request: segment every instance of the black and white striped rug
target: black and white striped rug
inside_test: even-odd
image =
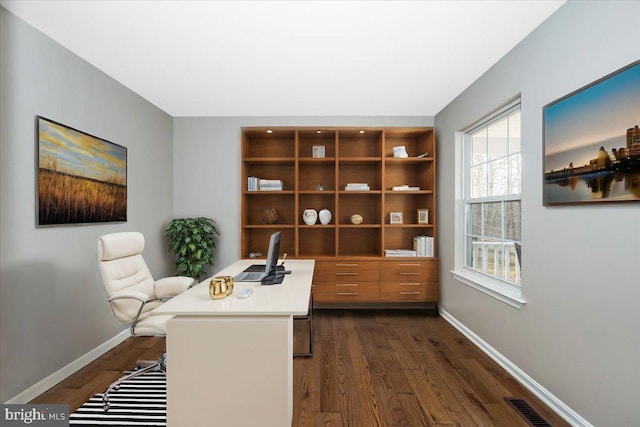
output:
[[[70,415],[70,425],[79,426],[166,426],[166,375],[160,372],[149,372],[124,382],[118,390],[110,393],[109,400],[111,405],[109,410],[106,414],[103,409],[102,393],[96,394],[76,411]]]

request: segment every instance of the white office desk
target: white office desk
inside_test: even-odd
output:
[[[221,300],[211,300],[208,289],[209,278],[154,310],[153,314],[175,316],[167,323],[167,422],[169,427],[197,426],[248,427],[282,427],[291,425],[293,410],[293,316],[307,314],[314,267],[314,260],[286,260],[286,268],[293,272],[285,277],[283,284],[266,286],[253,282],[235,282],[234,294]],[[241,260],[215,274],[233,276],[251,264],[265,260]],[[233,295],[242,288],[254,288],[253,294],[248,299],[238,299]]]

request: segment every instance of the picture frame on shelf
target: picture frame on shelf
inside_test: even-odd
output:
[[[390,224],[403,224],[403,213],[401,212],[392,212],[388,215],[390,215]]]
[[[325,146],[312,146],[312,157],[315,158],[325,158]]]
[[[429,209],[417,209],[417,212],[418,224],[429,224]]]

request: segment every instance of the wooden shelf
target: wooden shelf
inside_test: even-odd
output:
[[[293,258],[311,258],[322,261],[324,267],[365,264],[368,272],[373,268],[399,268],[397,263],[404,260],[418,260],[430,271],[428,281],[419,285],[426,290],[417,299],[437,300],[437,258],[413,257],[384,257],[385,248],[412,249],[414,236],[424,235],[434,237],[434,250],[437,257],[436,178],[436,156],[435,129],[427,127],[403,128],[256,127],[242,129],[242,149],[241,172],[243,180],[241,218],[241,258],[247,258],[250,252],[266,252],[269,236],[275,230],[282,230],[281,252]],[[395,283],[383,282],[377,277],[368,277],[362,285],[362,295],[353,301],[398,301]],[[247,191],[247,180],[249,176],[283,181],[285,191]],[[301,215],[307,209],[328,209],[333,214],[329,224],[306,225]],[[318,298],[333,302],[330,287],[336,285],[325,275],[318,287]],[[261,213],[270,208],[276,209],[281,216],[277,224],[266,224]],[[368,183],[370,191],[352,191],[343,189],[348,183]],[[429,224],[418,224],[418,210],[429,210]],[[409,158],[393,158],[395,146],[404,146]],[[390,213],[402,213],[404,224],[390,224]],[[392,187],[401,185],[417,186],[421,190],[393,191]],[[350,223],[353,214],[362,215],[363,222],[357,225]],[[417,158],[424,153],[429,153],[426,157]],[[315,190],[322,185],[326,190]],[[324,157],[314,157],[324,152]]]

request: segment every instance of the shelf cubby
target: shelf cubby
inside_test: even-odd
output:
[[[333,191],[336,189],[335,182],[335,161],[320,159],[308,159],[304,160],[300,160],[298,168],[298,191],[315,191],[319,185],[323,185],[325,190]]]
[[[382,156],[382,131],[369,129],[348,129],[338,131],[338,157],[344,159],[380,159]]]
[[[340,227],[338,230],[338,240],[339,244],[338,255],[344,257],[379,257],[381,254],[381,231],[380,227],[368,227]]]
[[[242,147],[243,159],[289,158],[293,159],[295,156],[295,130],[286,129],[255,128],[257,129],[248,130],[243,133],[243,145]]]
[[[327,129],[320,128],[316,129],[307,129],[298,131],[298,155],[300,160],[313,158],[313,146],[320,146],[324,147],[325,154],[325,158],[330,159],[335,159],[336,135],[336,131],[332,129]]]
[[[335,224],[335,194],[327,192],[317,192],[313,194],[300,194],[298,197],[298,202],[297,223],[300,225],[306,225],[303,220],[303,212],[307,209],[313,209],[319,214],[322,209],[327,209],[331,212],[332,216],[330,224]],[[318,218],[318,225],[321,225]]]
[[[418,224],[418,209],[429,209],[429,222],[432,223],[433,215],[435,214],[433,200],[433,194],[429,192],[422,193],[408,192],[403,191],[401,192],[386,193],[384,199],[385,204],[384,221],[385,224],[390,224],[389,214],[392,212],[401,212],[403,215],[403,224]]]
[[[295,196],[294,192],[287,192],[287,194],[281,194],[285,192],[265,192],[258,191],[254,192],[246,192],[243,196],[243,200],[244,204],[251,205],[252,209],[243,211],[243,225],[268,225],[262,217],[264,210],[271,208],[275,208],[278,212],[280,217],[277,224],[284,225],[291,225],[295,224],[295,217],[293,213],[295,210]]]
[[[357,192],[345,191],[338,194],[338,224],[352,225],[351,220],[352,215],[357,214],[363,216],[363,221],[361,225],[372,225],[381,224],[381,198],[380,194],[374,194],[370,192]]]
[[[387,129],[385,132],[385,147],[384,158],[394,158],[393,148],[397,146],[404,146],[409,158],[414,158],[427,152],[429,157],[433,158],[434,154],[434,129],[425,130],[424,128],[413,128],[397,129]]]
[[[314,226],[308,226],[300,227],[298,241],[298,256],[305,258],[328,257],[333,257],[336,255],[335,250],[335,237],[336,231],[335,226],[312,225]]]
[[[262,228],[243,228],[242,238],[243,258],[248,258],[250,253],[260,252],[263,255],[259,258],[266,258],[270,236],[276,231],[281,231],[280,259],[284,255],[282,254],[287,253],[288,257],[295,255],[295,229],[292,227],[278,227],[271,226]]]

